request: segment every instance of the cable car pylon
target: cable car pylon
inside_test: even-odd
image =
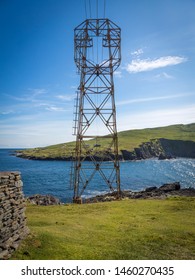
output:
[[[110,191],[116,191],[120,196],[120,170],[118,150],[118,141],[116,119],[116,112],[114,90],[114,78],[113,80],[114,71],[119,67],[121,60],[121,29],[114,23],[110,19],[102,19],[87,19],[75,28],[74,33],[74,58],[80,77],[80,84],[78,88],[77,94],[74,123],[74,135],[76,135],[76,141],[73,170],[72,175],[72,187],[74,191],[73,202],[77,203],[81,203],[83,194],[89,184],[93,184],[93,189],[98,190],[99,186],[106,185]],[[97,179],[99,176],[101,180]]]

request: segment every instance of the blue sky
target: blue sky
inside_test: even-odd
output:
[[[117,123],[118,131],[140,128],[164,126],[181,123],[185,124],[195,122],[195,15],[195,0],[119,0],[76,0],[72,1],[60,0],[2,0],[0,4],[0,113],[0,147],[37,147],[66,142],[76,139],[72,136],[73,110],[75,92],[79,84],[79,79],[74,62],[74,54],[73,35],[74,28],[88,17],[105,17],[110,19],[122,28],[122,61],[114,76],[115,88],[115,97],[117,109]]]

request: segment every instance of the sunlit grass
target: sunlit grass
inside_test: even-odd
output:
[[[36,206],[28,205],[26,213],[28,220],[28,225],[31,231],[27,239],[23,242],[18,251],[14,254],[13,259],[195,259],[195,198],[172,198],[164,200],[131,200],[92,204],[77,205],[73,204],[57,206]]]

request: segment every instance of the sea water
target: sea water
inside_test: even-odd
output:
[[[14,150],[10,149],[0,149],[0,171],[20,171],[22,176],[24,194],[28,196],[36,194],[49,194],[57,197],[64,202],[72,202],[73,192],[70,187],[70,176],[71,162],[67,161],[31,160],[24,159],[14,156]],[[128,190],[128,189],[136,191],[145,189],[147,187],[156,186],[158,187],[165,183],[180,182],[182,187],[190,187],[195,188],[195,159],[177,158],[179,159],[163,160],[153,159],[145,160],[120,162],[121,186],[122,190]],[[108,192],[108,188],[103,184],[100,177],[99,182],[92,182],[86,189],[84,193],[85,196],[94,196],[98,194]]]

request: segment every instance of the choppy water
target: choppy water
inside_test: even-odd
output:
[[[50,194],[58,197],[65,202],[72,202],[73,191],[70,188],[69,182],[71,162],[59,161],[36,161],[19,158],[12,156],[13,150],[11,149],[0,149],[0,171],[20,171],[22,174],[22,179],[24,184],[23,189],[25,195],[27,196],[38,193],[43,194]],[[178,159],[160,161],[156,159],[144,160],[140,161],[122,162],[120,163],[121,171],[121,185],[122,189],[141,190],[147,187],[154,186],[159,186],[165,183],[173,182],[177,181],[181,183],[182,187],[191,187],[195,188],[195,159],[190,159],[180,158]],[[85,195],[96,195],[102,192],[108,191],[108,189],[99,182],[97,191],[92,184],[86,190]]]

